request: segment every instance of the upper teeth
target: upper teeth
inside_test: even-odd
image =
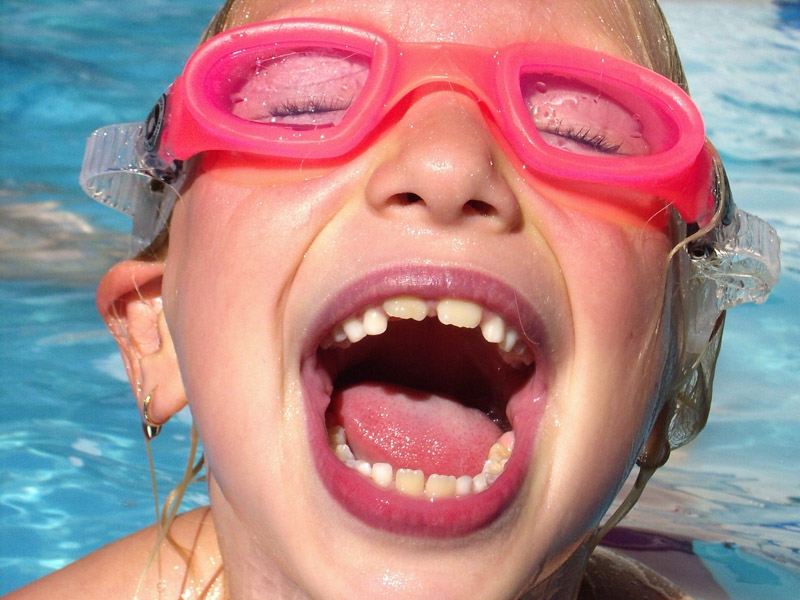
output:
[[[335,347],[346,347],[367,337],[385,333],[390,318],[421,321],[427,317],[437,317],[442,324],[473,329],[479,327],[485,340],[491,343],[497,344],[504,359],[512,365],[530,365],[533,361],[533,356],[527,345],[521,341],[519,332],[513,327],[507,324],[501,316],[488,310],[473,302],[460,299],[448,298],[437,301],[408,296],[401,296],[388,299],[380,305],[369,307],[361,313],[349,317],[335,327],[320,345],[324,348]]]

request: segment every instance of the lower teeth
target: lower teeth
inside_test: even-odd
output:
[[[328,429],[330,443],[335,455],[346,465],[370,479],[378,486],[385,489],[393,489],[405,495],[415,497],[426,497],[431,500],[472,495],[483,491],[489,487],[502,473],[513,450],[515,437],[513,431],[505,432],[490,449],[482,471],[474,476],[464,475],[460,476],[433,474],[426,478],[422,470],[400,468],[395,471],[389,463],[372,463],[356,459],[347,442],[344,427],[334,426]]]

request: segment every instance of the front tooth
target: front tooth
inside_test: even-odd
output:
[[[391,465],[387,463],[374,463],[372,467],[371,477],[374,482],[381,487],[387,488],[393,483],[393,469]]]
[[[388,323],[388,318],[386,313],[380,308],[370,308],[365,312],[363,320],[363,329],[367,335],[380,335],[386,331]]]
[[[484,338],[487,342],[494,343],[499,343],[504,339],[506,328],[503,319],[497,315],[491,315],[481,321],[481,330]]]
[[[383,309],[388,316],[403,319],[412,319],[417,321],[421,321],[425,319],[428,311],[427,304],[423,299],[407,296],[402,296],[386,300],[383,304]]]
[[[419,470],[401,468],[397,470],[395,477],[395,485],[398,491],[409,496],[421,496],[425,488],[425,480],[423,471]]]
[[[425,486],[424,492],[427,497],[431,499],[452,497],[456,495],[456,491],[457,481],[455,476],[449,475],[445,475],[431,474],[428,479]]]
[[[363,321],[355,317],[350,317],[342,323],[343,330],[347,338],[351,343],[355,343],[366,337],[367,334],[364,328]]]
[[[468,328],[475,328],[480,324],[482,316],[482,308],[478,305],[469,301],[454,299],[446,299],[439,302],[437,306],[437,315],[439,320],[442,324]]]

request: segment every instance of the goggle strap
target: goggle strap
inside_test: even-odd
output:
[[[105,126],[93,132],[87,141],[79,182],[84,191],[93,199],[132,217],[131,195],[123,193],[122,181],[128,178],[118,178],[119,173],[134,173],[140,160],[137,141],[140,137],[144,127],[144,123],[126,123]]]
[[[103,127],[92,133],[88,140],[79,182],[84,191],[94,200],[132,217],[133,223],[131,250],[134,255],[150,245],[166,225],[178,194],[183,177],[179,163],[166,164],[155,155],[142,150],[146,135],[146,123],[129,123]]]
[[[692,260],[695,276],[708,280],[709,292],[715,296],[718,310],[723,311],[746,302],[763,303],[778,281],[780,274],[780,241],[775,229],[767,222],[734,206],[729,224],[722,223],[710,232],[703,242],[707,252]]]
[[[690,246],[690,273],[686,282],[687,314],[693,315],[687,328],[685,345],[688,353],[700,356],[705,348],[721,313],[740,304],[751,302],[759,304],[764,302],[778,281],[780,274],[780,243],[776,230],[767,222],[734,206],[732,211],[722,206],[723,211],[730,214],[730,221],[726,224],[722,221],[704,236]]]

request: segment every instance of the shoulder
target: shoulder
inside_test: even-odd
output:
[[[217,560],[199,560],[203,558],[219,556],[209,508],[205,507],[179,515],[170,529],[170,540],[159,541],[159,526],[153,525],[112,543],[47,576],[11,593],[4,600],[33,600],[54,598],[84,600],[116,598],[122,599],[140,597],[180,598],[187,579],[213,584],[219,573],[211,572],[198,566],[204,564],[220,564]],[[149,593],[157,588],[166,592],[161,595]],[[160,581],[159,573],[172,575]]]
[[[598,547],[589,560],[578,600],[602,600],[606,599],[623,600],[692,600],[667,579],[648,567],[630,558],[623,556],[603,547]]]

